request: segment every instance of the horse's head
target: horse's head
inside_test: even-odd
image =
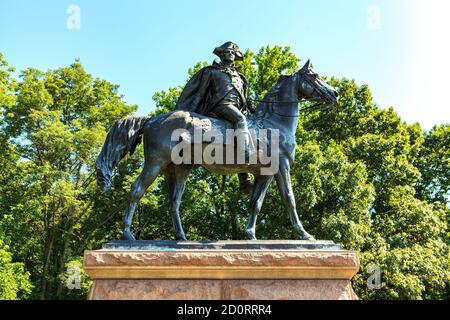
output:
[[[337,91],[326,83],[318,74],[313,71],[313,67],[309,59],[303,68],[299,70],[298,74],[300,77],[299,98],[304,99],[314,99],[321,100],[325,103],[329,105],[336,106],[338,103],[338,95]]]

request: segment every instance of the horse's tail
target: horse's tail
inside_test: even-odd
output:
[[[150,117],[144,116],[139,117],[130,117],[117,121],[109,132],[101,152],[96,160],[95,165],[98,186],[105,192],[109,190],[111,185],[111,177],[113,171],[121,159],[123,159],[128,153],[133,154],[136,148],[140,143],[142,141],[143,129],[145,125],[150,119]]]

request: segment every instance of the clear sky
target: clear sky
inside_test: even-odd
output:
[[[311,58],[316,70],[323,75],[353,78],[360,84],[368,84],[372,89],[375,101],[383,108],[391,106],[409,123],[418,122],[425,128],[431,128],[433,124],[450,123],[450,103],[446,95],[449,91],[450,59],[449,39],[450,23],[450,1],[446,0],[232,0],[225,1],[207,0],[182,1],[178,0],[130,0],[126,1],[110,0],[0,0],[0,49],[9,63],[20,70],[32,66],[43,70],[66,66],[79,57],[88,72],[120,85],[127,102],[139,105],[139,114],[146,114],[155,107],[151,98],[154,92],[183,83],[187,77],[187,69],[198,61],[213,61],[215,57],[212,53],[214,47],[228,41],[235,41],[243,50],[250,49],[256,51],[263,45],[288,45],[304,60]],[[72,4],[79,10],[79,16],[70,8]]]

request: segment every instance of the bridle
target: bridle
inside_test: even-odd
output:
[[[255,102],[280,105],[297,103],[306,102],[317,101],[322,99],[320,98],[314,98],[304,99],[298,96],[296,101],[272,101],[256,99],[247,99]],[[297,72],[298,80],[297,87],[301,86],[301,79],[303,79],[317,91],[318,91],[321,96],[326,94],[322,89],[317,87],[313,81],[309,79],[309,75],[302,70]],[[320,106],[322,106],[325,104],[322,102],[318,102],[314,104],[303,108],[299,108],[299,112],[297,115],[291,116],[279,114],[275,111],[273,107],[271,109],[271,113],[281,117],[292,118],[299,118],[302,111],[313,110]]]

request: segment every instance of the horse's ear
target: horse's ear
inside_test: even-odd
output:
[[[308,60],[301,70],[303,71],[307,71],[312,70],[313,67],[309,58]]]

